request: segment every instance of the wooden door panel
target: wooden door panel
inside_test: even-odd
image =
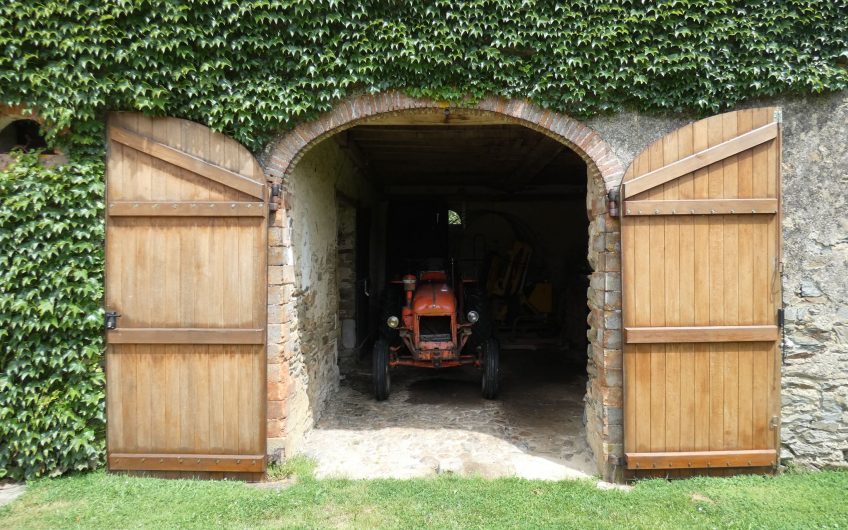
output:
[[[636,158],[623,179],[622,238],[624,346],[625,450],[630,470],[716,467],[757,467],[776,463],[779,365],[777,311],[780,306],[779,251],[779,161],[780,127],[773,107],[721,114],[683,127],[651,145]],[[758,453],[733,453],[741,451],[767,451]]]
[[[107,242],[107,253],[116,260],[133,264],[126,272],[111,280],[107,306],[114,307],[120,302],[122,310],[121,326],[162,328],[173,327],[245,327],[260,328],[264,326],[255,303],[256,293],[262,290],[263,276],[254,274],[262,259],[262,253],[257,244],[257,232],[262,229],[263,218],[152,217],[144,219],[145,227],[139,228],[138,217],[110,218],[110,238]]]
[[[106,308],[119,314],[117,328],[107,332],[107,405],[109,467],[113,470],[189,473],[241,473],[248,478],[264,471],[265,438],[266,214],[264,175],[250,153],[234,141],[197,124],[170,118],[149,118],[135,114],[117,113],[110,116],[107,187]]]

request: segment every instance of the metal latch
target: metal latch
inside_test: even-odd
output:
[[[769,423],[769,428],[773,430],[777,429],[779,425],[779,417],[777,416],[772,416]]]
[[[785,318],[785,313],[783,308],[779,308],[777,311],[777,326],[780,328],[784,328]]]
[[[117,318],[121,316],[120,314],[114,311],[107,311],[105,314],[105,326],[106,330],[113,330],[117,328]]]

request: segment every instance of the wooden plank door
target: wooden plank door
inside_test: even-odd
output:
[[[260,478],[265,471],[265,371],[267,190],[262,170],[247,149],[231,139],[196,123],[170,118],[151,118],[129,112],[110,115],[108,130],[106,229],[106,310],[118,313],[115,329],[107,329],[107,427],[108,465],[110,470],[153,472],[161,475]]]
[[[695,122],[662,138],[640,153],[626,173],[622,184],[622,285],[623,289],[625,442],[626,466],[633,475],[689,473],[668,470],[769,469],[776,465],[779,438],[780,374],[778,313],[780,306],[780,112],[773,107],[730,112]]]

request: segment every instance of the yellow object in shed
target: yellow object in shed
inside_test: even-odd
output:
[[[551,313],[553,310],[553,290],[551,282],[538,282],[534,287],[526,301],[529,307],[538,313],[545,314]]]

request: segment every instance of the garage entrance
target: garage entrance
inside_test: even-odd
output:
[[[300,162],[306,170],[294,172],[289,180],[291,237],[304,298],[311,300],[301,315],[315,324],[305,328],[300,347],[308,354],[304,369],[318,384],[325,375],[339,373],[339,390],[313,389],[315,426],[299,450],[318,460],[318,475],[411,477],[447,471],[552,478],[579,476],[596,472],[583,425],[587,376],[588,291],[591,268],[588,262],[587,163],[561,142],[521,125],[501,123],[476,125],[390,124],[360,124],[320,142]],[[376,402],[372,380],[372,358],[375,342],[387,333],[386,315],[399,315],[404,274],[420,279],[436,270],[443,273],[459,299],[482,295],[489,303],[462,351],[473,352],[477,330],[492,330],[501,350],[500,393],[495,401],[481,398],[481,368],[474,366],[435,369],[400,365],[391,369],[391,394],[386,402]],[[325,339],[334,317],[338,323],[337,360]],[[316,224],[314,214],[331,192],[335,206]],[[335,235],[335,241],[324,241],[320,234]],[[395,330],[393,344],[403,348]],[[450,336],[450,318],[443,330]]]
[[[389,216],[397,211],[411,211],[415,203],[437,209],[426,217],[446,231],[448,241],[443,247],[467,253],[454,261],[454,272],[461,266],[484,276],[487,290],[490,273],[501,300],[494,300],[504,337],[503,394],[526,395],[508,380],[510,357],[534,359],[516,353],[528,336],[538,341],[525,349],[540,357],[531,367],[553,366],[541,361],[545,351],[586,352],[571,372],[586,375],[569,383],[578,388],[573,419],[583,426],[595,471],[611,478],[620,471],[618,456],[622,451],[620,244],[618,222],[610,215],[608,193],[619,185],[624,170],[610,147],[583,123],[523,102],[489,98],[469,107],[448,107],[396,93],[363,95],[342,102],[330,112],[298,126],[268,147],[260,157],[272,187],[279,186],[281,207],[270,217],[268,306],[268,457],[281,460],[304,451],[314,427],[319,424],[325,431],[351,429],[330,423],[333,411],[327,404],[356,386],[356,370],[368,371],[369,344],[376,339],[377,300],[389,280]],[[554,296],[554,280],[567,302],[569,284],[561,278],[592,270],[587,290],[583,283],[579,318],[565,319],[562,312],[568,305]],[[376,431],[379,423],[367,410],[374,405],[373,397],[341,415],[362,418],[360,430]],[[374,140],[392,145],[395,161],[370,154],[366,133],[382,135]],[[544,176],[545,169],[572,163],[581,169],[561,181]],[[553,255],[567,256],[567,241],[585,238],[577,261],[566,261]],[[404,399],[404,413],[419,418],[435,408],[426,395],[418,412]],[[580,221],[570,228],[567,223],[544,228],[545,216],[571,215]],[[438,166],[402,163],[412,155],[403,153],[417,145],[422,147],[416,156]],[[473,367],[464,382],[477,390],[482,385]],[[387,407],[396,402],[403,376],[400,370],[394,381],[394,391]],[[435,149],[466,150],[452,160],[446,155],[432,154]],[[521,169],[536,179],[516,184],[515,174]],[[362,267],[338,267],[340,263],[361,263],[367,253],[367,274]],[[494,403],[479,399],[471,410],[477,412]],[[500,277],[491,265],[501,248]],[[580,351],[578,325],[590,346]],[[491,424],[506,428],[503,417],[491,417]],[[416,136],[431,132],[429,145]],[[539,378],[551,376],[551,369],[540,369]],[[382,146],[378,151],[388,157],[391,145]],[[422,229],[404,239],[422,238]],[[527,370],[513,361],[514,373]],[[368,313],[367,326],[362,326],[362,312]],[[433,421],[444,426],[449,415]],[[505,272],[515,262],[512,279]],[[512,432],[540,432],[516,427]],[[558,241],[545,242],[558,232]],[[452,413],[461,425],[461,412]],[[364,437],[373,437],[373,432],[359,432]],[[412,390],[436,383],[421,383]],[[538,303],[535,311],[526,302]],[[555,410],[557,405],[536,410]],[[426,370],[427,377],[439,372]]]

